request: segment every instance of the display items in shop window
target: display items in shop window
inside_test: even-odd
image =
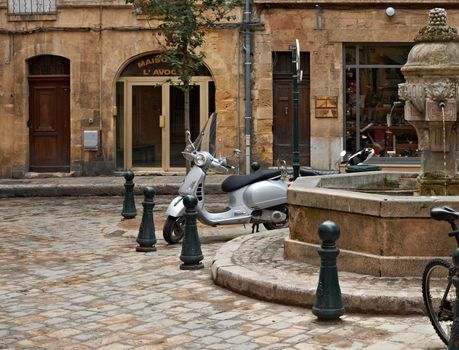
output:
[[[354,72],[350,71],[346,76],[346,146],[348,150],[352,151],[362,147],[372,147],[375,151],[377,157],[418,157],[417,135],[412,126],[405,122],[403,103],[398,101],[397,90],[397,85],[399,81],[399,74],[392,69],[360,69],[359,89],[360,93],[357,93],[357,86]],[[358,136],[360,141],[358,146],[356,140]]]

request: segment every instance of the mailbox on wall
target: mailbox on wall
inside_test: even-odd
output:
[[[99,147],[99,131],[97,130],[84,130],[83,133],[83,142],[84,150],[91,151],[98,151]]]

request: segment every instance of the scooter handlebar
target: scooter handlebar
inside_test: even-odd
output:
[[[211,167],[217,170],[221,170],[225,172],[227,172],[231,169],[234,169],[234,167],[228,165],[223,162],[222,160],[214,158],[211,163]]]
[[[228,172],[229,169],[235,169],[231,166],[227,165],[226,158],[222,157],[221,159],[215,158],[209,153],[204,151],[200,152],[195,151],[191,153],[183,151],[182,153],[186,159],[191,160],[189,161],[194,161],[195,165],[205,169],[206,168],[212,168],[221,171]]]

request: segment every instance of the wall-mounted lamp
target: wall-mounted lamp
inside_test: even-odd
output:
[[[392,7],[387,7],[385,11],[386,15],[389,17],[391,17],[395,15],[395,9]]]

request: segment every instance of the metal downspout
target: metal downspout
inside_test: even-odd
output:
[[[251,85],[252,81],[251,76],[252,65],[251,58],[251,32],[250,25],[252,20],[251,5],[251,0],[245,0],[244,20],[245,36],[245,59],[244,63],[245,67],[245,134],[245,140],[246,174],[249,174],[251,169],[250,167],[251,161],[251,132],[252,116],[251,93]]]

